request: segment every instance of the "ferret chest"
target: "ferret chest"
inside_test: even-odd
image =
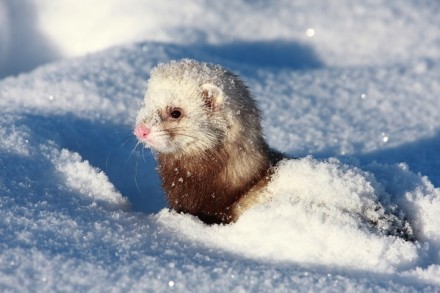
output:
[[[242,191],[232,187],[228,183],[221,180],[219,175],[221,171],[219,167],[215,168],[199,163],[197,167],[192,164],[185,165],[180,161],[177,160],[173,162],[163,161],[159,161],[159,169],[162,179],[162,186],[166,193],[169,204],[175,211],[193,214],[206,223],[210,224],[215,223],[228,223],[232,221],[232,207],[240,198]]]

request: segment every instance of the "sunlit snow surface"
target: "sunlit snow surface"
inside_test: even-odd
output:
[[[402,5],[401,10],[385,9],[375,29],[391,39],[362,50],[362,54],[347,59],[347,66],[331,66],[323,45],[322,27],[308,24],[301,30],[307,37],[322,41],[319,46],[291,41],[287,42],[239,43],[222,47],[201,43],[182,45],[146,42],[118,47],[84,57],[44,66],[30,73],[0,80],[0,291],[22,292],[29,291],[132,291],[136,292],[173,290],[182,291],[306,291],[325,292],[360,291],[431,292],[440,290],[440,173],[439,138],[440,53],[432,48],[436,36],[425,37],[433,28],[424,23],[414,27],[409,25],[413,19],[435,20],[437,5],[427,2],[419,14],[411,14],[411,5]],[[184,57],[220,63],[242,76],[257,99],[263,112],[266,137],[272,146],[301,159],[283,163],[270,188],[276,196],[272,201],[251,209],[234,224],[226,226],[207,226],[191,216],[177,214],[166,209],[151,153],[136,146],[132,128],[150,69],[159,62]],[[390,236],[382,236],[362,225],[355,215],[363,199],[388,199],[400,207],[414,226],[418,241],[412,244]],[[404,27],[412,27],[404,42],[400,36],[386,33],[386,23],[394,15]],[[340,38],[346,42],[330,42],[336,56],[352,53],[350,37]],[[405,48],[418,48],[408,52],[393,48],[398,54],[390,57],[388,49],[394,40]],[[370,54],[381,54],[379,63],[359,61]],[[314,11],[303,7],[302,11],[308,20]],[[329,9],[329,18],[346,10]],[[296,53],[303,59],[288,59]],[[342,18],[336,26],[345,27]],[[250,49],[254,54],[244,56]]]

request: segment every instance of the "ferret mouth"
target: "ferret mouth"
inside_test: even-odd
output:
[[[156,152],[161,153],[166,153],[168,149],[168,147],[166,146],[164,147],[160,142],[147,138],[148,139],[144,139],[140,140],[143,145],[147,148]]]
[[[146,147],[152,149],[156,149],[156,147],[153,141],[152,140],[147,138],[148,139],[139,139],[139,142],[143,144]]]

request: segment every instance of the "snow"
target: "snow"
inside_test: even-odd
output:
[[[108,1],[91,6],[79,1],[3,1],[0,6],[0,90],[0,292],[164,291],[169,290],[215,292],[234,291],[407,292],[440,290],[440,170],[440,126],[438,100],[440,92],[439,3],[435,1],[380,2],[264,1],[237,1],[226,6],[223,2],[191,1],[182,2]],[[150,70],[158,63],[181,58],[191,58],[220,64],[239,74],[246,81],[263,111],[265,135],[270,145],[301,159],[285,162],[271,186],[274,199],[248,211],[232,226],[207,226],[190,216],[167,210],[152,154],[137,146],[132,131]],[[377,199],[403,210],[414,229],[418,241],[408,242],[384,234],[368,225],[356,212]],[[64,59],[26,72],[39,64],[58,59]]]

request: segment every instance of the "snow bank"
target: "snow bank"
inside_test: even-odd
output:
[[[385,189],[393,196],[393,200],[403,209],[405,210],[407,215],[410,220],[414,224],[418,239],[423,240],[431,240],[434,247],[438,250],[440,243],[440,220],[437,216],[440,211],[440,189],[434,187],[428,178],[419,174],[415,174],[411,172],[406,164],[402,163],[390,166],[376,163],[372,163],[365,168],[375,173],[381,181]]]
[[[414,226],[419,242],[413,243],[394,236],[386,236],[380,225],[387,225],[386,215],[376,205],[377,200],[391,204],[389,195],[383,186],[376,181],[373,175],[345,165],[334,159],[324,162],[317,161],[309,157],[299,160],[283,161],[269,186],[269,191],[272,196],[271,201],[256,207],[246,213],[233,225],[208,227],[196,219],[186,215],[177,215],[173,212],[163,211],[158,216],[158,221],[175,233],[183,233],[192,240],[248,257],[262,259],[266,261],[290,261],[311,264],[332,265],[346,269],[356,269],[386,272],[392,272],[420,264],[424,265],[438,262],[439,230],[436,217],[439,207],[439,189],[434,189],[425,178],[412,174],[412,180],[404,179],[412,185],[417,185],[418,190],[405,189],[404,194],[394,194],[394,200],[400,203]],[[374,165],[388,176],[397,176],[394,167]],[[378,227],[371,224],[374,220],[378,221]],[[426,260],[424,255],[431,255]]]
[[[271,69],[249,72],[249,63],[242,68],[236,63],[230,63],[243,73],[263,106],[268,140],[277,147],[296,154],[306,153],[307,145],[317,157],[338,155],[344,147],[348,154],[358,156],[360,161],[317,160],[309,157],[285,163],[271,185],[273,200],[250,210],[236,224],[227,226],[207,226],[190,216],[176,214],[166,209],[152,157],[147,150],[137,149],[131,133],[138,105],[141,100],[149,70],[160,61],[191,56],[185,47],[145,43],[134,46],[121,47],[83,58],[44,67],[31,74],[0,81],[2,114],[1,118],[0,187],[3,218],[1,223],[3,244],[1,279],[5,280],[1,288],[25,289],[35,283],[41,289],[74,291],[95,288],[154,288],[160,291],[172,287],[184,290],[189,288],[212,289],[213,283],[223,290],[265,288],[269,290],[295,288],[318,290],[337,284],[339,289],[356,287],[361,290],[386,287],[398,290],[416,288],[431,289],[439,283],[436,273],[439,267],[438,190],[431,182],[436,178],[436,161],[419,154],[404,164],[395,164],[398,154],[385,164],[370,162],[395,147],[404,148],[410,138],[423,141],[438,129],[436,102],[428,92],[436,89],[434,80],[439,72],[438,66],[433,62],[425,73],[427,87],[419,87],[419,102],[412,99],[413,92],[378,79],[370,85],[382,89],[368,102],[357,96],[366,79],[376,75],[378,70],[342,69],[307,71],[303,74]],[[414,243],[381,233],[359,215],[359,211],[372,206],[377,199],[399,206],[410,221],[419,240]],[[391,110],[411,118],[406,128],[390,123],[388,133],[400,133],[385,142],[381,136],[382,126]],[[381,69],[391,78],[405,80],[414,77],[414,70]],[[399,102],[382,104],[381,97],[400,96]],[[362,124],[355,119],[375,114],[377,119]],[[345,75],[351,83],[340,83],[332,77]],[[411,172],[412,167],[422,168],[427,177]],[[325,108],[340,114],[336,116],[323,114]],[[196,48],[208,57],[210,49]],[[265,283],[264,278],[277,275],[271,282]],[[288,100],[289,85],[294,96]],[[339,127],[346,132],[328,131]],[[333,99],[336,90],[342,93]],[[159,212],[153,216],[145,215],[152,212]]]
[[[438,34],[440,5],[435,1],[424,1],[422,5],[416,1],[409,1],[404,4],[391,2],[365,1],[357,3],[347,0],[335,2],[309,1],[264,1],[252,2],[243,0],[226,3],[203,1],[169,1],[163,2],[139,0],[122,1],[116,0],[95,0],[92,4],[85,1],[64,0],[60,1],[40,0],[29,0],[15,1],[1,0],[0,5],[0,76],[27,71],[40,64],[65,57],[79,56],[118,45],[147,40],[193,45],[210,44],[223,59],[237,58],[236,44],[248,44],[247,54],[240,54],[241,58],[265,43],[267,49],[259,51],[262,63],[271,64],[263,61],[282,48],[284,62],[279,61],[276,65],[289,64],[293,61],[301,60],[302,55],[297,55],[297,42],[310,48],[306,55],[314,50],[321,63],[333,66],[376,65],[398,62],[403,59],[416,59],[421,56],[429,58],[439,58],[438,48],[439,38]]]
[[[435,104],[438,99],[434,93],[440,91],[440,86],[437,80],[439,69],[438,60],[422,59],[402,65],[363,68],[337,69],[300,72],[293,71],[273,72],[263,71],[251,83],[251,89],[257,89],[261,98],[262,108],[268,112],[265,128],[272,145],[289,152],[298,153],[348,155],[356,153],[358,158],[363,159],[366,155],[370,161],[378,157],[382,160],[407,161],[406,157],[411,157],[411,163],[416,162],[419,154],[415,151],[406,151],[410,143],[424,137],[433,141],[423,143],[432,147],[433,157],[437,143],[438,125],[434,117],[439,114],[437,107],[426,107]],[[399,149],[395,152],[391,151],[381,157],[380,153],[389,148]],[[424,149],[423,153],[430,152],[430,147],[417,146]],[[425,162],[424,158],[420,157],[420,163]],[[332,85],[327,83],[332,80]]]
[[[440,123],[438,103],[440,70],[437,27],[439,5],[435,1],[398,3],[365,2],[361,5],[348,1],[335,4],[313,2],[295,3],[238,2],[227,7],[217,3],[193,2],[179,5],[132,2],[130,7],[114,2],[99,11],[90,7],[90,14],[68,1],[58,2],[37,0],[38,26],[30,26],[50,38],[65,55],[73,55],[119,43],[146,38],[176,42],[172,44],[148,42],[118,47],[83,57],[41,67],[32,72],[0,80],[0,291],[163,291],[171,289],[179,291],[353,291],[436,292],[440,287],[439,172]],[[303,159],[285,163],[271,184],[272,200],[254,208],[240,218],[236,224],[227,226],[207,226],[190,216],[177,214],[166,209],[153,157],[148,150],[137,148],[132,129],[150,69],[157,63],[184,57],[223,64],[244,77],[263,110],[266,137],[272,146]],[[371,226],[359,213],[378,199],[391,208],[397,205],[413,227],[418,241],[405,242]],[[9,15],[0,10],[0,37],[12,41]],[[10,46],[0,40],[0,60],[12,60]],[[70,22],[83,27],[82,39],[73,38],[76,32],[68,33]],[[107,27],[108,35],[102,35],[99,28],[91,29],[92,21]],[[66,10],[73,16],[80,10],[83,23],[65,17]],[[133,16],[123,26],[122,6]],[[29,39],[48,45],[34,30]],[[11,1],[1,1],[0,7],[10,9]],[[126,37],[110,29],[119,27]],[[141,18],[150,25],[138,25]],[[243,59],[243,51],[252,55]]]
[[[72,153],[65,149],[63,149],[60,154],[56,154],[56,157],[52,161],[59,175],[65,177],[67,187],[72,190],[88,196],[94,200],[104,201],[105,203],[109,203],[121,209],[128,209],[129,204],[127,199],[122,197],[120,193],[116,191],[113,185],[108,180],[107,176],[102,172],[90,166],[89,162],[82,160],[78,153]]]
[[[166,209],[152,157],[146,149],[134,150],[136,143],[132,135],[135,114],[142,97],[149,70],[160,61],[191,56],[185,47],[144,43],[114,49],[86,57],[44,67],[30,74],[0,81],[1,106],[0,197],[3,217],[0,223],[2,244],[0,277],[4,288],[20,291],[35,286],[42,290],[72,291],[102,288],[163,290],[167,288],[211,290],[214,283],[221,290],[251,290],[257,288],[288,290],[294,287],[306,290],[319,290],[334,286],[341,290],[354,287],[363,290],[386,287],[391,290],[433,289],[440,283],[436,275],[439,265],[438,190],[431,182],[436,178],[436,161],[420,153],[404,164],[370,162],[395,147],[404,148],[410,138],[423,141],[439,128],[435,101],[431,95],[439,69],[434,61],[424,75],[426,87],[419,87],[419,102],[412,99],[413,92],[404,87],[391,86],[383,79],[370,84],[381,89],[367,106],[357,92],[378,71],[367,69],[324,69],[302,73],[268,69],[250,72],[249,63],[237,68],[249,82],[263,107],[268,139],[276,147],[284,146],[289,152],[301,154],[308,145],[316,157],[338,155],[344,147],[350,155],[359,157],[360,161],[317,160],[309,157],[285,163],[271,185],[273,200],[249,211],[233,226],[207,226],[190,216],[176,214]],[[398,205],[408,217],[419,240],[414,243],[381,233],[359,215],[359,211],[368,210],[377,199]],[[390,110],[411,119],[406,129],[390,122],[388,133],[400,133],[384,142],[380,132]],[[391,78],[406,80],[413,76],[413,69],[401,71],[392,66],[380,69]],[[355,119],[375,114],[378,119],[362,124]],[[382,104],[382,97],[400,96],[399,102]],[[352,82],[341,84],[332,79],[334,75],[346,76]],[[427,177],[411,172],[412,167],[422,168]],[[289,101],[286,94],[289,86],[294,94]],[[208,57],[210,49],[196,48]],[[334,111],[338,116],[323,113],[324,109]],[[291,76],[291,82],[274,84]],[[346,131],[328,132],[339,127]],[[343,93],[334,99],[335,90]],[[289,119],[298,124],[294,128]]]
[[[65,0],[61,3],[53,4],[53,1],[38,0],[39,22],[42,31],[68,56],[78,55],[120,44],[147,39],[149,40],[188,44],[195,43],[227,44],[239,41],[271,41],[275,40],[298,41],[313,45],[319,51],[319,56],[326,64],[339,65],[381,64],[385,61],[394,61],[411,56],[439,57],[437,46],[440,39],[435,28],[439,26],[438,14],[440,7],[435,1],[427,2],[420,6],[418,2],[398,3],[383,3],[372,1],[354,4],[350,1],[340,1],[336,3],[324,3],[320,1],[279,1],[275,3],[268,1],[251,2],[243,0],[225,4],[221,3],[201,1],[180,1],[162,2],[137,0],[125,1],[98,1],[91,5],[72,0]],[[393,45],[387,46],[392,39]]]

